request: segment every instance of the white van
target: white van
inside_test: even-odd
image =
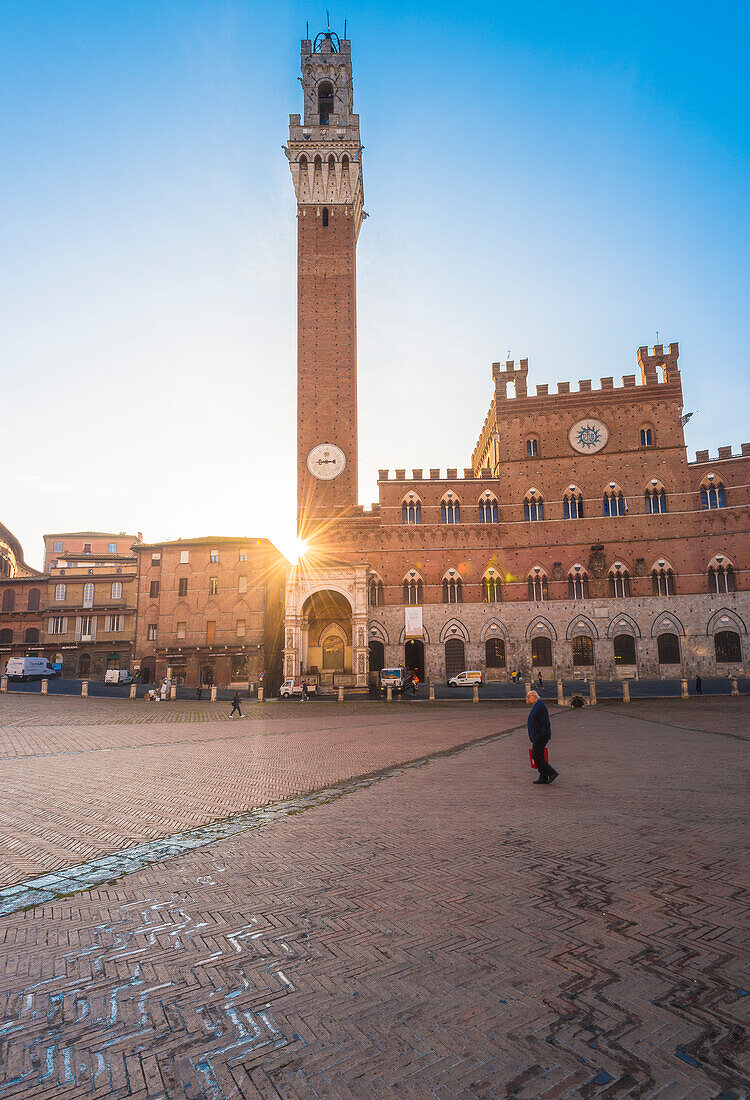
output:
[[[465,670],[448,679],[448,686],[454,687],[461,686],[470,686],[482,684],[482,675],[481,670]]]
[[[104,684],[131,684],[133,681],[133,677],[126,669],[108,669],[105,673]]]
[[[23,681],[59,677],[59,670],[55,669],[46,657],[12,657],[7,660],[6,673],[10,681]]]
[[[402,691],[406,680],[406,671],[402,668],[383,668],[380,673],[380,687],[383,692],[389,687],[397,691]]]
[[[302,683],[302,679],[287,678],[281,685],[279,693],[281,698],[286,698],[294,696],[302,696],[303,692]],[[318,695],[318,687],[317,682],[313,679],[305,680],[307,687],[308,695]]]

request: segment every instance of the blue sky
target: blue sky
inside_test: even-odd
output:
[[[364,151],[366,221],[358,244],[360,501],[375,500],[377,468],[467,465],[491,397],[490,364],[507,356],[530,359],[530,384],[634,373],[638,345],[680,341],[689,451],[749,440],[748,172],[748,4],[412,4],[360,4],[330,10],[332,27],[348,22]],[[299,38],[324,26],[325,7],[194,0],[4,0],[0,7],[0,204],[0,355],[2,359],[0,518],[22,540],[29,562],[40,565],[43,531],[85,529],[142,531],[147,539],[210,534],[268,535],[283,549],[293,542],[295,501],[295,204],[285,156],[289,112],[300,111]]]

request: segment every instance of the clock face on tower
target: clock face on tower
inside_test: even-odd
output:
[[[312,448],[307,457],[307,468],[316,479],[323,480],[331,480],[335,478],[344,470],[346,463],[344,452],[336,445],[329,443],[321,443]]]

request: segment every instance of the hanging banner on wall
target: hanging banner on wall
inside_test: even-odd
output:
[[[422,610],[422,606],[407,606],[405,609],[405,639],[421,639],[423,635]]]

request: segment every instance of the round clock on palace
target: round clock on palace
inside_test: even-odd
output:
[[[329,443],[321,443],[312,448],[307,457],[307,466],[310,473],[319,480],[331,480],[337,477],[345,468],[346,460],[344,453],[337,445]]]
[[[594,454],[602,450],[608,442],[608,429],[600,420],[593,418],[587,418],[576,423],[571,427],[568,437],[570,443],[574,450],[581,454]]]

